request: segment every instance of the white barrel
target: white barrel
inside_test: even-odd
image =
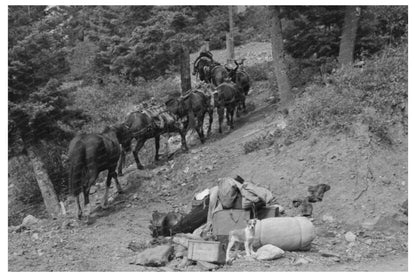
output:
[[[260,246],[270,244],[274,245],[286,251],[301,250],[309,250],[311,246],[311,243],[316,236],[315,229],[311,221],[305,217],[274,217],[272,218],[267,218],[262,220],[258,220],[256,224],[255,237],[254,246]]]

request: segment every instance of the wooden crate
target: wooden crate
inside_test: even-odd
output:
[[[246,220],[250,219],[250,210],[230,209],[222,210],[213,213],[213,235],[223,235],[228,236],[231,230],[241,229],[245,228],[247,224]]]
[[[189,240],[188,245],[188,259],[198,261],[203,261],[220,264],[224,264],[226,257],[226,244],[216,241]]]
[[[266,206],[257,211],[257,219],[263,219],[273,217],[278,217],[279,215],[279,207],[275,207],[271,206],[271,207]]]

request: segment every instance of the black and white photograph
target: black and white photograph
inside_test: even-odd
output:
[[[7,117],[7,184],[7,272],[165,272],[207,272],[228,274],[232,272],[377,272],[409,272],[408,203],[409,182],[408,123],[408,5],[399,3],[389,5],[323,4],[293,5],[288,1],[261,3],[164,3],[68,3],[55,5],[13,3],[9,1],[6,14],[8,18]]]

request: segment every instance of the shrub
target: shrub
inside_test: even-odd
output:
[[[259,63],[249,66],[246,67],[246,71],[250,77],[251,81],[259,81],[268,80],[270,77],[271,72],[273,75],[273,69],[272,62],[262,62],[264,63]]]
[[[389,48],[366,62],[365,68],[343,67],[330,77],[330,85],[323,87],[317,84],[313,84],[307,87],[302,97],[297,100],[289,117],[289,123],[284,134],[289,138],[306,138],[311,130],[319,128],[332,132],[347,132],[354,121],[361,121],[369,126],[369,131],[386,144],[393,144],[388,129],[390,124],[401,123],[407,131],[407,43],[397,48]],[[374,111],[368,114],[369,109]]]
[[[268,132],[265,134],[258,136],[251,140],[246,142],[243,146],[244,152],[246,154],[266,148],[267,148],[273,145],[275,141],[275,138],[280,137],[281,133],[281,131],[277,129],[272,132]]]

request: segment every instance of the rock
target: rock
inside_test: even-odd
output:
[[[301,257],[299,257],[294,261],[293,265],[297,266],[304,265],[308,264],[310,262],[306,259]]]
[[[33,241],[34,240],[38,240],[39,238],[39,234],[38,233],[34,233],[32,236]]]
[[[324,222],[328,222],[331,223],[335,221],[333,217],[330,215],[323,215],[322,219],[323,219]]]
[[[153,248],[147,249],[142,252],[136,256],[136,260],[132,263],[135,264],[146,266],[153,266],[157,267],[166,265],[169,261],[169,259],[173,252],[173,246],[171,245],[163,245]]]
[[[63,221],[63,222],[61,226],[61,229],[71,229],[79,227],[79,225],[78,221],[74,220],[67,220]]]
[[[372,240],[370,239],[368,239],[364,241],[365,244],[370,245],[372,244]]]
[[[350,242],[354,242],[356,239],[356,235],[351,232],[352,231],[348,231],[345,235],[345,237],[346,241]]]
[[[376,219],[370,219],[365,221],[361,223],[361,227],[367,230],[373,230],[379,218],[379,217],[374,218]]]
[[[35,217],[31,215],[27,215],[29,216],[26,216],[23,220],[21,225],[25,227],[29,227],[38,223],[39,221],[40,220]]]
[[[211,271],[214,270],[218,269],[219,267],[218,265],[204,261],[197,261],[197,265],[203,270]]]
[[[137,252],[143,249],[143,244],[141,244],[135,241],[131,241],[127,247],[129,249],[133,251],[133,252]]]
[[[391,179],[390,181],[387,177],[383,176],[382,178],[381,176],[381,180],[384,185],[388,185],[391,184]]]
[[[340,258],[340,255],[333,252],[328,251],[324,250],[320,250],[319,253],[321,256],[326,257],[335,257]]]
[[[181,269],[185,268],[191,264],[191,260],[190,262],[186,256],[182,259],[182,260],[177,266],[178,269]]]
[[[267,244],[258,249],[256,253],[256,259],[261,260],[271,260],[280,258],[284,255],[284,251],[281,249],[273,245],[269,244]]]
[[[175,258],[179,258],[186,257],[187,255],[187,247],[185,247],[181,245],[175,245],[174,248]]]
[[[374,229],[378,231],[390,231],[395,232],[400,230],[407,225],[401,222],[397,219],[397,215],[387,215],[385,216],[381,216],[377,217],[377,220],[374,225]]]
[[[190,239],[193,240],[200,240],[201,238],[197,236],[190,234],[184,234],[180,233],[182,234],[176,234],[172,239],[173,242],[180,245],[185,246],[183,247],[188,248],[188,242]]]

